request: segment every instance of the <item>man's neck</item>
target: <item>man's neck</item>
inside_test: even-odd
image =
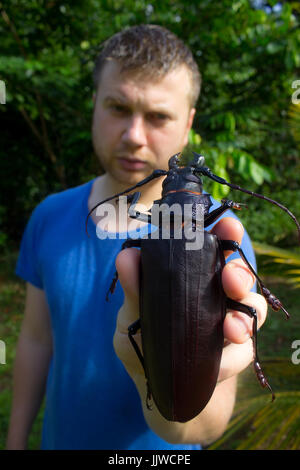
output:
[[[99,177],[94,181],[88,201],[88,205],[89,211],[100,202],[108,198],[125,190],[130,186],[121,184],[113,179],[108,173],[106,173]],[[152,181],[144,186],[135,190],[132,193],[139,191],[142,194],[138,203],[149,209],[152,205],[154,200],[160,199],[163,177]],[[116,215],[116,222],[115,231],[123,231],[124,227],[119,226],[119,210],[117,200],[108,201],[115,210],[113,211]],[[101,223],[101,219],[104,224],[104,218],[97,216],[97,211],[95,210],[91,215],[92,219],[96,225]],[[131,228],[133,229],[135,224],[134,224],[132,219],[128,219]],[[146,225],[136,220],[136,227]],[[109,217],[105,216],[105,221],[107,221]],[[112,228],[114,224],[110,222]],[[102,228],[105,229],[104,225]]]

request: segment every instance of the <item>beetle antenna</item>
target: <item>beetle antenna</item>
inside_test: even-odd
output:
[[[295,215],[284,206],[278,202],[272,199],[265,196],[243,188],[237,185],[228,182],[224,179],[216,175],[214,175],[208,167],[197,168],[196,171],[221,184],[227,185],[231,188],[251,195],[256,197],[267,201],[277,206],[287,213],[293,220],[297,226],[298,232],[299,244],[300,242],[300,225]]]
[[[89,234],[87,228],[88,220],[93,211],[100,205],[105,203],[118,197],[128,193],[139,187],[148,183],[154,179],[168,174],[168,171],[165,170],[155,169],[152,174],[136,184],[136,185],[125,190],[113,196],[109,197],[102,201],[96,204],[89,212],[86,219],[86,223],[85,225],[86,231],[86,233],[89,237]]]

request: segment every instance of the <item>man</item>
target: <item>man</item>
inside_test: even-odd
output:
[[[25,314],[17,350],[14,379],[14,394],[7,448],[25,448],[31,425],[40,406],[46,386],[46,401],[42,445],[42,449],[199,449],[199,443],[206,445],[222,434],[231,415],[235,399],[236,375],[252,361],[251,321],[244,315],[233,312],[227,314],[224,326],[226,340],[217,387],[209,403],[200,415],[185,424],[167,422],[154,407],[151,412],[145,407],[146,387],[144,374],[127,336],[127,327],[138,318],[138,250],[126,249],[117,257],[117,267],[125,297],[119,283],[109,303],[104,300],[115,270],[115,260],[125,239],[99,239],[95,233],[107,229],[106,222],[94,212],[88,223],[89,238],[85,235],[84,224],[87,213],[98,202],[135,184],[157,168],[166,169],[169,157],[182,150],[187,143],[189,131],[192,125],[200,84],[199,72],[190,52],[178,38],[162,27],[141,25],[116,34],[105,44],[95,66],[95,104],[92,129],[94,148],[105,171],[104,175],[81,186],[50,196],[35,209],[24,234],[16,273],[28,281]],[[223,273],[223,286],[228,296],[257,308],[260,326],[266,317],[266,303],[262,297],[250,291],[254,282],[253,277],[241,261],[234,260],[228,263]],[[220,221],[213,230],[220,238],[241,241],[244,230],[238,221],[227,217]],[[162,178],[142,187],[141,203],[149,207],[160,195]],[[109,230],[123,233],[122,220],[110,221]],[[136,228],[131,220],[131,232]]]

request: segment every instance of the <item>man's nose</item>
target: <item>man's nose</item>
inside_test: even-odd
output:
[[[134,115],[129,117],[126,123],[126,127],[122,135],[123,142],[129,145],[136,146],[141,146],[146,145],[147,141],[147,137],[146,124],[143,117]]]

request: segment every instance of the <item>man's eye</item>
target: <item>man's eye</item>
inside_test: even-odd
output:
[[[116,104],[112,104],[110,107],[110,109],[114,112],[119,113],[119,114],[128,112],[128,110],[125,106]]]
[[[166,114],[157,112],[152,112],[154,113],[149,113],[149,115],[148,115],[150,120],[163,122],[168,120],[168,116]]]

